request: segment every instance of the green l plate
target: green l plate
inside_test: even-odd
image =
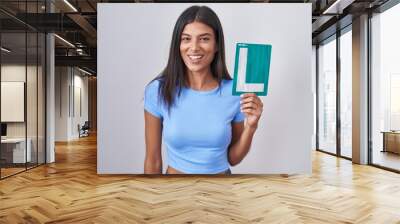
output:
[[[233,95],[240,95],[244,93],[254,93],[259,96],[267,96],[269,75],[271,56],[272,45],[262,44],[238,43],[236,45],[235,65],[234,72],[234,80],[232,92]]]

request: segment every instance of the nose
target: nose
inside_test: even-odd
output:
[[[200,47],[198,41],[197,40],[193,40],[192,44],[191,45],[191,50],[194,51],[198,51]]]

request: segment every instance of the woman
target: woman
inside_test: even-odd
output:
[[[203,6],[192,6],[182,13],[175,24],[167,66],[160,75],[146,86],[144,104],[146,151],[144,170],[145,174],[162,174],[161,143],[163,139],[167,149],[168,163],[167,174],[179,174],[183,173],[196,174],[207,174],[230,173],[229,166],[233,166],[241,162],[248,152],[262,112],[263,105],[260,99],[253,93],[242,94],[241,98],[232,95],[232,80],[226,68],[223,30],[218,17],[210,8]]]

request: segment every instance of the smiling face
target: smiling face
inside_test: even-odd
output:
[[[210,65],[214,58],[214,56],[217,50],[215,34],[212,28],[205,24],[200,22],[193,22],[186,25],[182,31],[180,47],[180,53],[183,60],[189,72],[204,72],[210,69]]]

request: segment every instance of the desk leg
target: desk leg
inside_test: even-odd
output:
[[[383,150],[380,152],[386,152],[386,136],[384,132],[383,134]]]

